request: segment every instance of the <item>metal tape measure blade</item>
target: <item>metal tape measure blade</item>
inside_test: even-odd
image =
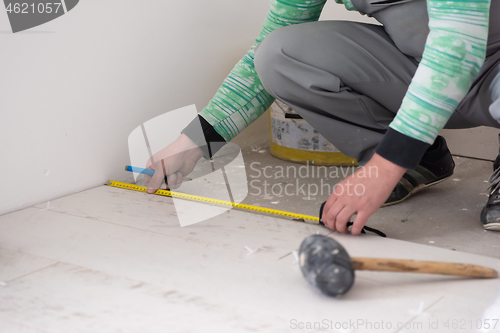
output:
[[[169,191],[160,189],[155,192],[155,194],[160,195],[207,203],[233,207],[251,211],[256,211],[276,215],[291,217],[295,219],[302,219],[316,222],[320,222],[318,217],[300,214],[278,210],[255,206],[216,199]],[[121,182],[110,180],[107,186],[111,186],[142,192],[147,192],[147,187]]]

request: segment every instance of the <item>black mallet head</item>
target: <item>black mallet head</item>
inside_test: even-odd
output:
[[[338,242],[331,238],[321,235],[311,235],[304,239],[299,250],[299,263],[303,274],[307,281],[326,295],[339,297],[347,293],[354,283],[355,276],[353,266],[349,255],[346,251]]]

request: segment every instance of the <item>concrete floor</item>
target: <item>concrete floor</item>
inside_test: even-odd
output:
[[[382,208],[370,218],[368,225],[386,233],[387,237],[449,249],[500,258],[500,233],[484,230],[479,219],[479,214],[487,199],[487,180],[492,170],[492,162],[454,156],[456,167],[454,176],[446,181],[419,192],[408,200],[397,205]],[[268,117],[263,116],[232,141],[241,147],[244,157],[249,185],[249,194],[243,203],[309,215],[317,216],[321,203],[327,199],[329,194],[327,185],[323,187],[324,191],[314,195],[316,188],[311,185],[311,194],[307,195],[308,184],[317,184],[320,189],[322,178],[317,176],[317,167],[309,165],[309,177],[294,178],[290,168],[290,177],[266,178],[262,173],[262,169],[267,166],[267,176],[280,171],[279,165],[286,171],[288,167],[298,170],[303,165],[278,159],[272,156],[269,151],[269,136]],[[322,181],[332,185],[343,179],[342,173],[350,175],[354,169],[345,167],[337,170],[339,176]],[[288,193],[293,195],[277,195],[288,183]],[[306,176],[305,167],[300,171]],[[327,171],[330,176],[334,167]],[[303,185],[304,193],[298,189]],[[270,190],[274,184],[274,193]],[[315,173],[313,178],[313,168]]]

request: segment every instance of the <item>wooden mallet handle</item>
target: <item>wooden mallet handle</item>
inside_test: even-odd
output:
[[[469,264],[452,263],[428,261],[424,261],[397,259],[369,258],[351,258],[353,266],[355,270],[375,271],[404,272],[434,274],[483,278],[498,278],[498,272],[493,269],[481,266]]]

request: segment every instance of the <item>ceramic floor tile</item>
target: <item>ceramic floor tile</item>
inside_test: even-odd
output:
[[[285,319],[243,306],[215,302],[200,296],[107,274],[67,264],[57,264],[47,269],[15,281],[7,288],[0,290],[0,328],[15,328],[15,323],[29,323],[29,327],[23,329],[27,332],[38,330],[44,332],[163,332],[234,332],[245,331],[272,332],[283,332],[288,331],[283,323]]]
[[[404,289],[390,288],[377,281],[359,279],[356,289],[340,302],[318,294],[307,285],[301,275],[297,265],[288,260],[276,260],[256,255],[247,256],[246,251],[237,251],[215,247],[149,232],[53,212],[45,212],[42,216],[36,209],[29,209],[15,213],[17,219],[11,215],[9,219],[0,219],[0,234],[10,236],[0,238],[1,245],[7,248],[16,247],[27,253],[37,253],[51,259],[170,288],[195,293],[211,299],[220,300],[238,305],[245,304],[282,316],[293,318],[306,317],[317,320],[330,313],[325,306],[336,310],[340,306],[345,316],[350,313],[355,314],[359,299],[374,306],[380,302],[380,298],[384,295],[387,306],[397,310],[402,303],[412,300],[412,291],[404,293]],[[436,297],[432,294],[422,296],[430,301]],[[409,317],[406,313],[397,313],[398,316]],[[302,306],[303,302],[311,302],[306,308]]]
[[[304,237],[312,233],[328,234],[331,230],[319,225],[299,222],[278,218],[270,220],[267,216],[256,213],[240,215],[238,211],[232,210],[215,218],[197,224],[184,227],[180,227],[171,198],[159,196],[149,195],[144,193],[107,186],[103,186],[49,202],[51,211],[127,226],[209,245],[240,250],[247,246],[252,249],[259,248],[259,254],[277,259],[289,253],[290,246],[298,246]],[[41,210],[46,209],[46,204],[33,206]],[[243,231],[244,238],[240,237]]]
[[[0,248],[0,288],[4,283],[7,284],[12,280],[47,267],[56,263],[56,261],[40,257],[39,256],[26,254],[18,251],[13,251]]]
[[[307,234],[303,224],[233,210],[204,223],[218,226],[216,234],[213,227],[198,228],[203,234],[198,238],[190,239],[176,235],[180,228],[165,228],[162,233],[123,225],[119,218],[127,218],[127,214],[106,217],[106,204],[112,210],[113,195],[99,189],[100,213],[90,217],[78,217],[74,212],[84,215],[89,202],[82,199],[62,201],[54,207],[61,212],[31,208],[0,217],[0,243],[3,247],[41,256],[110,275],[199,296],[216,303],[230,304],[275,316],[281,327],[292,330],[292,323],[328,322],[332,324],[363,320],[365,324],[384,321],[393,324],[381,331],[394,332],[398,323],[415,323],[426,315],[441,318],[454,314],[479,316],[496,301],[494,291],[498,290],[498,280],[469,280],[427,275],[365,272],[358,272],[355,286],[343,299],[334,299],[323,296],[307,285],[292,255],[275,258],[262,250],[248,256],[241,243],[248,244],[253,239],[258,244],[271,244],[277,233],[269,232],[269,228],[282,229],[294,236],[291,240],[281,238],[280,253],[292,253]],[[342,243],[351,255],[467,262],[497,267],[500,260],[372,236],[352,237],[336,234],[332,236]],[[136,193],[122,190],[122,200],[129,202]],[[230,246],[219,246],[222,233],[227,232]],[[240,221],[245,222],[245,228],[233,228]],[[425,314],[417,313],[421,303],[425,310]],[[355,331],[365,331],[361,325]],[[256,237],[258,229],[261,233],[260,239]],[[153,203],[152,208],[159,206]]]

